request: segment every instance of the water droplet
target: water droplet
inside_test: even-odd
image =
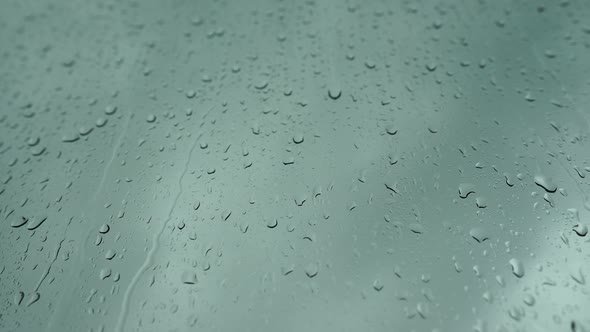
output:
[[[33,217],[27,225],[27,229],[31,230],[35,230],[36,229],[47,220],[47,216],[41,216],[39,217]]]
[[[187,270],[183,272],[181,276],[181,281],[183,284],[192,285],[196,284],[197,282],[197,276],[195,272],[193,271]]]
[[[255,135],[259,135],[260,133],[260,128],[258,124],[256,123],[254,123],[251,128],[253,134]]]
[[[469,233],[471,237],[472,237],[479,243],[483,242],[488,239],[489,239],[489,237],[486,230],[480,227],[475,227],[471,229]]]
[[[371,60],[366,60],[365,62],[365,66],[369,69],[374,69],[376,66],[375,62],[374,62]]]
[[[535,101],[535,97],[533,96],[531,92],[527,92],[525,95],[525,100],[529,102],[531,102]]]
[[[293,272],[295,266],[292,264],[288,266],[282,266],[281,269],[281,273],[286,276],[287,275]]]
[[[479,208],[486,208],[487,206],[487,200],[483,197],[477,197],[476,200],[476,206]]]
[[[194,211],[198,210],[201,204],[201,203],[198,199],[193,205],[193,210],[196,210]]]
[[[398,130],[395,126],[391,125],[390,125],[385,128],[386,129],[386,133],[390,135],[394,135],[397,134]]]
[[[80,137],[79,136],[77,133],[67,133],[62,136],[62,141],[65,142],[69,143],[70,142],[74,142],[78,141]]]
[[[223,211],[221,215],[222,219],[222,220],[226,221],[230,217],[232,212],[230,210],[226,210],[224,211]]]
[[[105,259],[110,260],[112,260],[114,257],[116,253],[113,250],[109,249],[105,254]]]
[[[24,292],[20,291],[16,293],[14,297],[14,304],[18,306],[19,305],[21,304],[24,298]]]
[[[536,302],[534,297],[533,296],[533,295],[526,293],[528,294],[525,294],[523,299],[524,303],[528,305],[529,306],[533,306],[535,303]]]
[[[262,80],[255,84],[255,88],[259,90],[263,90],[264,89],[268,86],[269,82],[266,80]]]
[[[110,230],[110,226],[108,224],[104,224],[99,228],[99,232],[103,234],[105,234]]]
[[[504,175],[506,184],[511,187],[514,186],[514,180],[510,174],[506,172],[502,175]]]
[[[84,136],[88,135],[93,131],[94,127],[90,126],[81,126],[78,131],[80,135]]]
[[[302,206],[305,202],[307,199],[307,198],[306,194],[299,194],[294,197],[294,200],[297,206]]]
[[[27,304],[27,306],[30,306],[35,303],[40,299],[40,294],[38,292],[34,292],[31,296]]]
[[[112,105],[107,105],[109,106],[106,106],[104,111],[106,115],[112,115],[117,111],[117,107]]]
[[[29,141],[28,139],[27,144],[31,147],[35,146],[40,142],[40,138],[37,136],[38,137],[33,137],[29,138]]]
[[[511,266],[512,272],[516,277],[521,278],[525,275],[524,267],[521,261],[515,258],[511,258],[509,262],[510,266]]]
[[[319,264],[315,263],[311,263],[307,265],[304,271],[306,275],[310,278],[312,278],[316,276],[318,274],[319,270]]]
[[[16,218],[11,221],[11,227],[16,228],[20,227],[27,223],[28,221],[28,219],[24,217],[19,217],[21,218]]]
[[[550,178],[540,175],[536,175],[534,178],[534,182],[539,186],[546,190],[548,192],[552,193],[556,191],[558,187],[554,184]]]
[[[272,218],[267,220],[266,225],[267,227],[273,229],[271,228],[275,228],[278,224],[278,220],[276,218]]]
[[[463,183],[459,185],[459,196],[464,199],[468,197],[470,193],[475,193],[475,187],[473,184],[467,183]]]
[[[588,231],[588,227],[584,224],[577,224],[573,227],[573,231],[579,236],[583,237],[587,235]]]
[[[398,193],[397,184],[398,183],[385,183],[385,187],[391,191],[395,193]]]
[[[186,97],[190,99],[194,98],[196,96],[196,92],[195,91],[191,89],[191,90],[186,91]]]
[[[302,133],[298,133],[294,135],[292,139],[295,144],[299,144],[303,142],[304,141],[304,137]]]
[[[107,121],[105,118],[100,117],[96,119],[95,124],[96,127],[100,128],[106,125]]]
[[[379,292],[380,291],[384,288],[384,285],[380,279],[375,279],[373,283],[373,288],[377,291]]]
[[[112,272],[113,271],[109,268],[102,268],[99,274],[100,279],[103,280],[111,276]]]
[[[425,229],[424,226],[419,223],[415,222],[414,222],[409,225],[409,229],[414,233],[418,234],[422,234],[423,233]]]
[[[331,88],[328,90],[328,94],[331,99],[336,100],[340,98],[342,93],[340,89],[336,88]]]

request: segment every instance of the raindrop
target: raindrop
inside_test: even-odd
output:
[[[463,183],[459,185],[459,196],[464,199],[468,197],[470,193],[475,193],[475,187],[473,184],[467,183]]]
[[[525,275],[524,267],[521,261],[515,258],[511,258],[513,259],[510,259],[509,263],[511,266],[512,272],[516,277],[521,278]]]
[[[304,271],[306,275],[310,278],[312,278],[316,276],[318,274],[319,270],[319,265],[316,263],[311,263],[306,266]]]
[[[106,115],[112,115],[117,111],[117,107],[115,106],[110,105],[106,106],[104,111]]]
[[[479,243],[483,242],[488,239],[489,239],[489,237],[486,230],[480,227],[474,227],[476,228],[472,228],[469,233],[471,237],[472,237]]]
[[[487,200],[483,197],[477,197],[476,200],[476,206],[479,208],[486,208],[487,206]]]
[[[550,178],[540,175],[538,175],[534,177],[534,182],[539,186],[546,190],[548,192],[552,193],[556,191],[558,187],[554,184]]]
[[[292,139],[295,144],[299,144],[303,142],[304,140],[303,134],[302,133],[298,133],[294,135]]]
[[[409,229],[414,233],[419,234],[421,234],[425,231],[424,226],[419,223],[415,222],[414,222],[409,225]]]
[[[330,88],[328,91],[328,95],[331,99],[336,100],[340,98],[342,93],[340,89],[334,88]]]
[[[24,217],[19,217],[21,218],[16,218],[11,221],[11,227],[16,228],[18,228],[22,226],[28,222],[28,219]]]
[[[587,235],[588,231],[588,227],[584,224],[576,224],[573,228],[573,230],[578,236],[583,237]]]
[[[105,234],[110,230],[110,226],[108,224],[104,224],[99,228],[99,232],[103,234]]]
[[[195,272],[193,271],[187,270],[183,272],[181,276],[181,281],[183,284],[192,285],[196,284],[197,282],[197,276]]]
[[[393,135],[397,134],[398,130],[395,126],[391,125],[390,125],[385,128],[387,134],[392,135]]]
[[[375,279],[373,283],[373,288],[377,291],[379,292],[380,291],[384,288],[384,285],[380,279]]]
[[[276,218],[272,218],[267,220],[266,225],[267,227],[273,229],[271,228],[275,228],[278,224],[278,220]]]
[[[103,280],[111,276],[112,272],[110,268],[102,268],[99,274],[100,279]]]
[[[107,120],[104,118],[100,117],[96,119],[95,123],[96,127],[100,128],[104,126],[105,124],[106,126]]]
[[[27,229],[31,230],[35,230],[36,229],[47,220],[47,216],[43,216],[39,217],[33,217],[29,223],[27,225]]]
[[[191,89],[191,90],[186,91],[186,97],[190,99],[194,98],[196,96],[196,92],[195,91]]]
[[[534,297],[533,296],[533,295],[527,293],[526,295],[525,293],[523,300],[525,304],[529,306],[533,306],[535,303],[536,302]]]
[[[305,202],[307,200],[307,196],[304,194],[299,194],[294,197],[294,200],[297,206],[302,206]]]
[[[20,291],[16,293],[14,297],[14,304],[16,305],[20,305],[22,302],[24,298],[24,292]]]
[[[38,292],[34,292],[31,296],[27,304],[27,306],[30,306],[35,303],[40,299],[40,294]]]
[[[78,131],[80,135],[85,136],[89,134],[93,131],[94,127],[90,126],[81,126]]]
[[[105,254],[105,259],[110,260],[114,259],[115,253],[113,250],[109,249]]]

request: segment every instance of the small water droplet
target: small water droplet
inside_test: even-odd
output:
[[[467,183],[461,183],[459,186],[459,196],[464,199],[468,197],[470,193],[475,193],[475,187],[473,184]]]
[[[477,197],[476,200],[476,206],[479,208],[486,208],[487,206],[487,200],[483,197]]]
[[[11,227],[16,228],[18,228],[22,226],[28,222],[28,219],[24,217],[19,217],[21,218],[16,218],[11,221]]]
[[[90,126],[81,126],[78,131],[80,135],[84,136],[88,135],[93,131],[94,127]]]
[[[486,230],[480,227],[475,227],[471,229],[469,233],[478,243],[484,242],[485,240],[489,239],[489,237]]]
[[[271,228],[275,228],[278,224],[278,220],[276,218],[272,218],[267,220],[266,225],[267,227],[273,229]]]
[[[509,263],[511,266],[512,272],[516,277],[521,278],[525,275],[524,267],[521,261],[515,258],[511,258],[513,259],[510,259]]]
[[[104,127],[102,126],[106,125],[107,121],[105,118],[100,117],[98,118],[97,118],[95,122],[95,126],[99,128]]]
[[[183,284],[192,285],[196,284],[197,282],[197,276],[195,272],[193,271],[187,270],[183,272],[181,276],[181,281]]]
[[[112,272],[113,271],[109,268],[104,268],[100,270],[99,276],[101,280],[103,280],[111,276]]]
[[[105,254],[105,259],[110,260],[114,259],[115,253],[113,250],[109,249]]]
[[[397,127],[393,126],[394,125],[390,125],[385,128],[386,129],[386,133],[390,135],[394,135],[397,134],[398,130]]]
[[[556,191],[557,187],[550,178],[540,175],[536,175],[534,178],[534,182],[539,186],[546,190],[548,192],[552,193]]]
[[[330,88],[328,91],[328,95],[332,100],[336,100],[340,98],[342,93],[340,89],[336,88]]]
[[[110,230],[110,226],[108,224],[104,224],[99,228],[99,232],[103,234],[105,234]]]
[[[34,292],[31,296],[27,304],[27,306],[30,306],[36,302],[40,299],[40,294],[38,292]]]
[[[380,279],[375,279],[373,283],[373,287],[377,292],[381,291],[384,287],[384,285]]]
[[[107,106],[106,106],[104,111],[106,115],[113,115],[117,110],[117,106],[109,105]]]
[[[573,230],[578,236],[583,237],[587,235],[588,231],[588,227],[584,224],[576,224],[573,228]]]
[[[33,217],[27,225],[27,229],[30,230],[34,230],[41,226],[47,219],[47,216],[41,216],[39,217]]]
[[[310,278],[312,278],[316,276],[318,274],[319,270],[319,265],[316,263],[311,263],[307,265],[304,271],[306,275]]]
[[[409,229],[414,233],[419,234],[425,233],[424,232],[425,229],[423,225],[417,222],[414,222],[409,225]]]
[[[294,135],[292,139],[295,144],[299,144],[303,142],[304,141],[304,137],[302,133],[298,133]]]

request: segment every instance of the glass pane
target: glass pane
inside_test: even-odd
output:
[[[587,331],[590,327],[589,265],[590,167],[589,141],[590,3],[582,1],[395,1],[375,0],[123,1],[5,0],[0,9],[0,137],[0,331]]]

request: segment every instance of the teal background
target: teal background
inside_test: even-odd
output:
[[[0,11],[0,331],[586,331],[590,329],[589,236],[585,235],[590,214],[589,94],[590,60],[590,3],[583,1],[343,1],[329,0],[167,1],[1,0]]]

